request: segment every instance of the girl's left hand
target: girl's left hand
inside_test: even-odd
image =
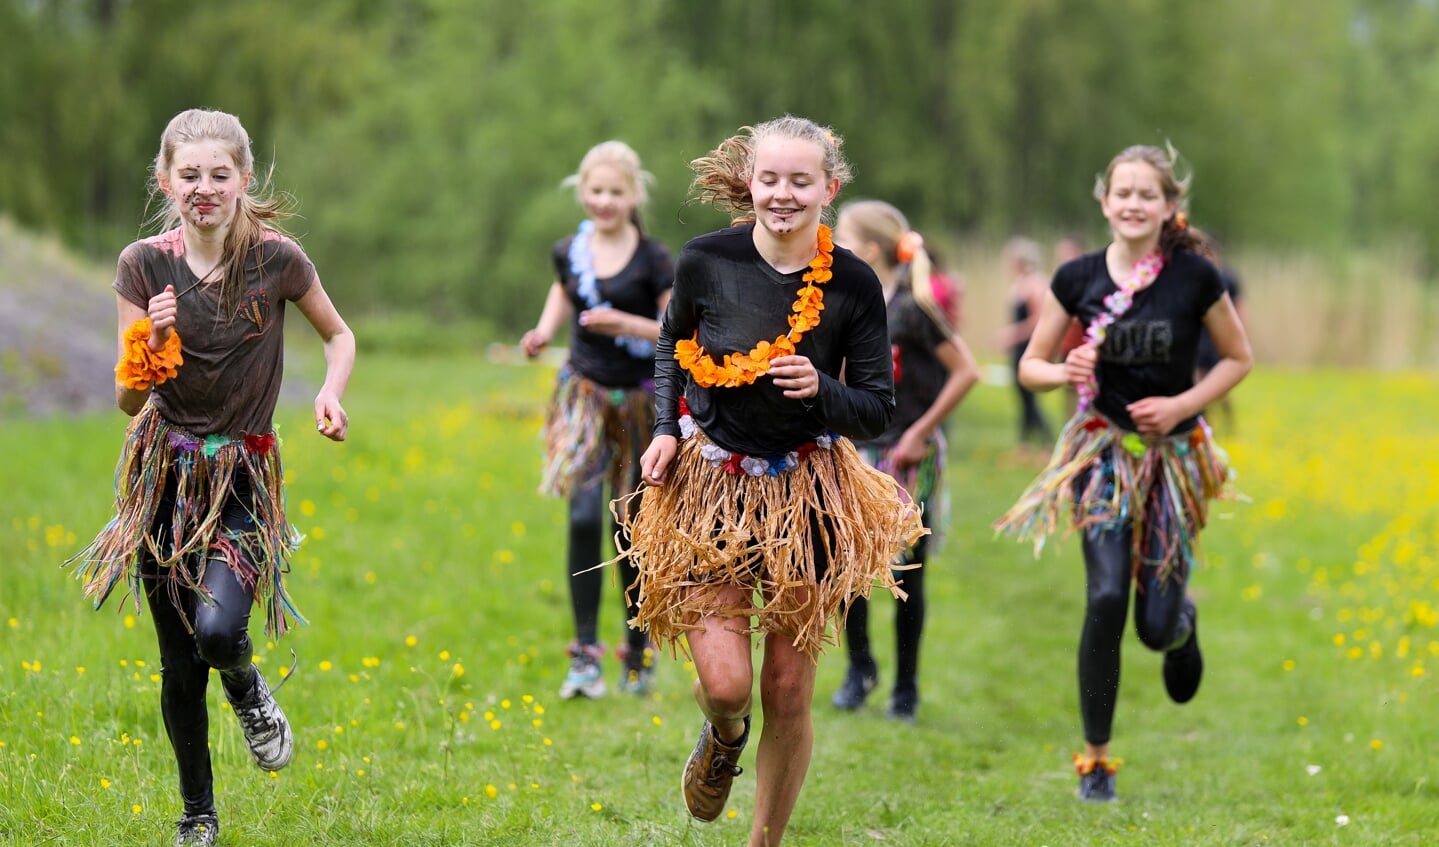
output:
[[[928,444],[928,439],[919,435],[911,428],[904,433],[890,452],[890,458],[897,470],[903,470],[915,465],[922,461],[926,455]]]
[[[331,440],[338,442],[345,440],[348,428],[348,417],[338,399],[328,394],[320,394],[315,401],[315,415],[318,432]]]
[[[772,377],[776,386],[784,390],[784,396],[791,399],[803,399],[817,396],[819,387],[819,374],[808,356],[790,355],[773,358],[768,374]]]
[[[1186,416],[1185,411],[1174,397],[1157,397],[1144,398],[1128,405],[1126,410],[1142,435],[1154,437],[1167,436]]]
[[[630,316],[623,311],[610,307],[601,307],[584,310],[578,316],[578,323],[587,330],[597,334],[613,337],[617,337],[628,334],[629,320]]]

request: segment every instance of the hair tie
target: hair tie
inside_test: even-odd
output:
[[[1181,231],[1189,229],[1187,212],[1181,211],[1176,213],[1174,220],[1175,226]]]
[[[917,252],[923,248],[923,238],[918,232],[908,231],[899,238],[896,247],[896,256],[899,262],[907,263],[913,260]]]

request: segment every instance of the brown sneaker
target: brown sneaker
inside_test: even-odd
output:
[[[745,729],[743,735],[731,745],[720,742],[710,721],[705,721],[697,744],[686,765],[682,785],[683,796],[688,810],[693,817],[706,822],[715,820],[723,810],[731,789],[733,778],[743,772],[736,763],[746,744],[749,735],[750,717],[746,716],[744,720]]]

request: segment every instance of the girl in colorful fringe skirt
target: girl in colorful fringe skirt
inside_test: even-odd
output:
[[[928,252],[919,234],[911,231],[904,215],[891,204],[874,199],[844,203],[835,226],[835,241],[865,260],[877,274],[885,295],[897,411],[883,434],[856,445],[867,462],[897,479],[914,502],[922,506],[925,526],[933,531],[903,553],[897,565],[904,569],[896,576],[907,596],[895,609],[895,659],[893,683],[887,709],[889,718],[911,722],[916,719],[919,702],[918,670],[926,611],[926,567],[908,567],[929,562],[936,552],[945,517],[944,471],[946,446],[942,424],[979,380],[978,364],[941,309],[932,284]],[[869,644],[869,600],[857,596],[847,610],[844,638],[849,665],[844,680],[831,699],[834,707],[858,711],[879,682],[879,668]]]
[[[559,374],[543,427],[545,459],[540,490],[546,495],[568,498],[568,544],[566,567],[575,635],[567,650],[571,665],[558,693],[562,699],[603,697],[607,689],[599,663],[606,650],[597,633],[603,575],[595,569],[607,534],[605,484],[615,498],[627,495],[639,486],[639,459],[653,426],[654,343],[673,282],[673,262],[665,245],[643,234],[639,216],[650,175],[642,169],[638,155],[622,141],[606,141],[590,149],[567,184],[573,184],[587,216],[576,233],[556,243],[551,255],[556,275],[537,326],[520,341],[527,355],[537,356],[565,324],[569,324],[569,355]],[[627,627],[618,651],[622,661],[621,690],[645,696],[651,689],[655,656],[644,631]],[[634,570],[626,564],[620,574],[626,585],[635,580]],[[638,611],[624,596],[626,622]]]
[[[209,672],[215,669],[256,764],[269,772],[285,767],[293,754],[290,726],[253,661],[248,626],[252,605],[263,609],[268,637],[279,638],[298,615],[281,581],[301,538],[286,518],[280,446],[272,421],[281,381],[286,300],[294,303],[323,340],[327,376],[314,401],[316,430],[331,441],[345,440],[349,421],[340,402],[353,366],[355,341],[299,245],[272,227],[285,211],[254,182],[249,136],[235,116],[191,109],[173,118],[162,135],[153,175],[164,205],[166,232],[128,245],[119,258],[115,287],[121,330],[116,396],[119,407],[132,417],[116,473],[116,514],[87,548],[72,558],[97,609],[116,587],[124,586],[137,603],[144,595],[158,635],[162,670],[161,709],[178,768],[183,807],[175,843],[210,846],[219,837],[205,706]]]
[[[1082,538],[1088,593],[1079,649],[1079,690],[1086,747],[1074,756],[1082,800],[1113,801],[1118,760],[1110,756],[1111,727],[1118,693],[1121,641],[1133,582],[1136,628],[1143,644],[1164,654],[1163,677],[1170,698],[1184,704],[1196,694],[1203,670],[1194,601],[1187,593],[1199,530],[1206,525],[1210,500],[1233,495],[1230,467],[1199,412],[1234,387],[1252,366],[1248,341],[1215,267],[1200,255],[1208,239],[1188,225],[1182,210],[1189,180],[1176,178],[1174,151],[1139,145],[1120,152],[1097,181],[1095,193],[1114,236],[1106,249],[1076,258],[1057,269],[1032,339],[1020,363],[1019,379],[1036,392],[1072,383],[1079,393],[1078,411],[1064,429],[1048,466],[997,524],[999,531],[1034,542],[1036,555],[1066,513]],[[1222,360],[1201,382],[1193,381],[1194,364],[1201,328],[1211,331]],[[1085,343],[1069,352],[1062,364],[1050,361],[1073,317],[1086,326]]]

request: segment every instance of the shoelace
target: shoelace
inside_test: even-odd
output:
[[[260,731],[274,731],[278,724],[276,717],[277,710],[273,698],[290,678],[294,676],[298,668],[298,657],[296,652],[291,648],[292,664],[287,672],[283,673],[280,681],[274,688],[269,690],[270,698],[259,702],[252,706],[244,703],[236,704],[234,708],[237,717],[248,734]]]
[[[721,779],[726,776],[732,777],[740,775],[743,771],[741,767],[732,763],[723,752],[716,749],[710,760],[709,772],[704,781],[707,786],[717,789]]]

